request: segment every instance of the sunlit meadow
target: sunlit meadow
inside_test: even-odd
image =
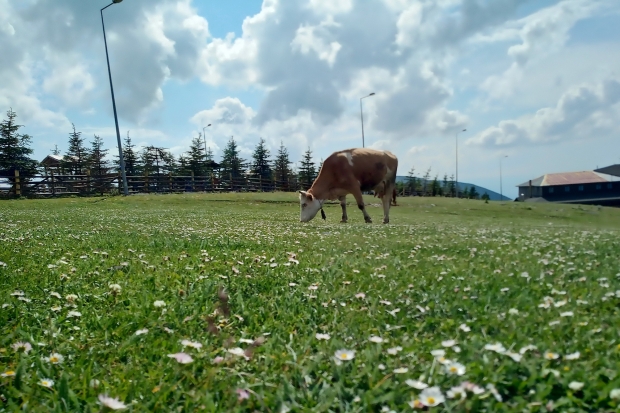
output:
[[[360,211],[349,205],[349,223],[340,225],[340,205],[326,206],[327,219],[300,224],[297,197],[292,194],[198,194],[50,200],[21,200],[0,202],[0,411],[59,412],[63,411],[292,412],[514,411],[611,412],[620,407],[620,241],[620,210],[590,206],[527,204],[424,198],[399,198],[388,225],[382,225],[378,199],[366,198],[374,224],[364,224]]]

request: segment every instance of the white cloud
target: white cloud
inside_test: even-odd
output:
[[[555,107],[546,107],[539,110],[534,114],[525,115],[515,120],[502,120],[497,126],[486,129],[475,137],[468,140],[468,144],[492,146],[511,146],[532,143],[541,144],[579,139],[589,139],[603,135],[616,134],[620,133],[620,128],[614,120],[620,115],[620,81],[616,78],[611,78],[595,85],[589,84],[581,85],[570,89],[560,98]]]

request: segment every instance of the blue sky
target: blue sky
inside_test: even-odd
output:
[[[455,133],[466,128],[459,136],[459,179],[499,191],[499,159],[503,159],[503,193],[515,197],[517,184],[545,173],[584,170],[620,162],[618,117],[620,110],[620,2],[613,0],[310,0],[296,2],[240,0],[215,1],[179,0],[126,0],[103,11],[122,138],[129,134],[138,146],[151,144],[168,148],[177,155],[186,151],[192,138],[208,123],[207,142],[218,158],[229,137],[234,135],[247,159],[261,136],[274,153],[282,140],[296,162],[309,146],[317,161],[340,149],[361,146],[359,98],[375,91],[376,95],[364,100],[364,127],[366,146],[391,150],[399,156],[399,175],[405,175],[413,166],[420,176],[430,167],[432,176],[455,173]],[[62,0],[0,0],[0,109],[4,113],[12,106],[24,131],[34,137],[35,158],[41,159],[57,145],[64,153],[72,122],[88,141],[97,133],[112,153],[117,150],[99,11],[107,1]]]

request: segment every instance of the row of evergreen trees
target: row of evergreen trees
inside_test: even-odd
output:
[[[252,160],[241,159],[238,143],[231,136],[223,152],[221,163],[215,163],[212,150],[206,147],[201,134],[192,140],[188,151],[176,157],[168,150],[150,145],[137,151],[128,134],[124,141],[123,151],[127,176],[158,175],[172,174],[186,176],[209,176],[213,173],[226,180],[240,178],[248,175],[258,177],[265,181],[287,182],[295,177],[302,188],[309,188],[320,170],[322,162],[317,167],[312,157],[312,152],[308,147],[296,171],[292,167],[288,151],[282,142],[273,160],[264,138],[260,139],[252,154]],[[68,148],[62,162],[63,170],[70,175],[84,175],[89,169],[91,176],[104,176],[119,170],[119,158],[116,154],[111,162],[108,158],[109,149],[103,149],[103,140],[96,134],[88,144],[73,124],[73,130],[68,137]],[[22,126],[16,123],[16,114],[10,109],[7,113],[7,118],[0,123],[0,176],[11,177],[15,176],[15,170],[19,170],[21,177],[26,179],[38,174],[38,162],[30,157],[33,151],[30,146],[32,140],[29,135],[18,133]],[[446,173],[441,181],[437,174],[432,181],[430,167],[421,178],[416,177],[414,168],[410,169],[406,181],[398,184],[398,192],[435,196],[455,196],[455,187],[454,175],[449,178]],[[462,192],[464,196],[471,198],[479,197],[474,186]],[[53,153],[60,156],[60,151],[56,148]]]
[[[249,161],[241,158],[238,143],[231,136],[224,150],[220,163],[215,162],[212,150],[206,147],[201,134],[193,139],[188,151],[176,157],[168,150],[150,145],[137,150],[128,134],[124,141],[123,152],[127,176],[172,174],[179,175],[209,176],[213,173],[225,179],[243,177],[247,175],[258,177],[266,181],[274,180],[286,182],[295,177],[302,186],[309,187],[316,177],[320,168],[313,160],[310,148],[305,152],[298,168],[294,170],[288,151],[282,141],[276,155],[273,159],[264,139],[261,138]],[[87,143],[81,132],[73,126],[68,138],[68,148],[60,164],[65,174],[72,175],[84,175],[88,170],[92,176],[102,176],[120,170],[119,157],[115,153],[111,161],[108,157],[109,149],[104,149],[102,139],[96,135]],[[11,177],[15,175],[15,170],[19,170],[21,177],[27,178],[38,174],[38,162],[30,157],[33,151],[30,147],[32,140],[28,134],[19,134],[19,129],[23,126],[16,123],[16,115],[11,108],[7,113],[7,118],[0,123],[0,176]],[[61,155],[57,147],[52,154]]]

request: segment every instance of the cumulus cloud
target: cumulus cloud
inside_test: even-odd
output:
[[[510,96],[514,93],[524,78],[524,69],[531,61],[535,61],[557,52],[563,48],[569,38],[569,32],[578,21],[585,19],[604,6],[605,2],[586,0],[564,0],[556,4],[545,8],[516,21],[510,21],[498,30],[496,34],[486,38],[497,41],[512,40],[514,36],[522,42],[511,45],[507,50],[507,55],[513,59],[513,63],[501,74],[495,74],[488,77],[481,85],[481,89],[487,92],[490,98],[502,98]]]
[[[498,125],[487,129],[468,141],[466,144],[490,146],[513,146],[521,144],[541,144],[579,139],[589,139],[596,136],[618,134],[620,129],[614,120],[620,115],[620,80],[616,78],[610,78],[598,84],[585,84],[570,89],[559,100],[556,106],[543,108],[534,113],[512,120],[501,121]]]

